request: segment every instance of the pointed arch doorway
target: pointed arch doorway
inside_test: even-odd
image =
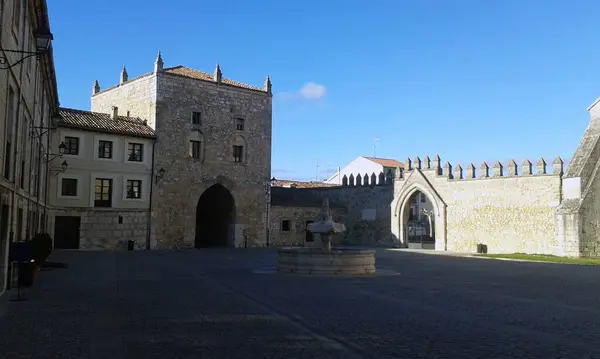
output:
[[[195,248],[226,247],[234,247],[234,242],[235,206],[234,199],[229,190],[220,184],[215,184],[204,191],[198,201],[196,212],[196,221]]]

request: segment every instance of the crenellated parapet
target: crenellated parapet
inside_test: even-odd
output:
[[[394,175],[391,171],[383,172],[383,171],[378,174],[374,172],[370,174],[366,173],[361,174],[361,173],[346,175],[342,176],[342,187],[368,187],[389,185],[393,184],[394,180]],[[396,176],[401,175],[401,169],[396,168]]]
[[[428,155],[423,162],[417,155],[413,160],[407,157],[404,169],[397,169],[394,181],[401,181],[407,178],[412,171],[418,170],[425,172],[432,171],[435,177],[455,181],[466,180],[493,179],[523,177],[534,176],[561,176],[565,173],[564,163],[560,157],[556,157],[550,169],[546,161],[543,157],[536,161],[535,170],[533,167],[533,162],[527,159],[519,166],[515,160],[504,161],[495,161],[491,166],[485,161],[478,167],[470,162],[463,170],[463,166],[459,165],[453,166],[448,160],[443,164],[438,154],[431,160]]]

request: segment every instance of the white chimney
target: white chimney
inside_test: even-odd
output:
[[[116,106],[112,106],[112,110],[113,110],[111,118],[116,119],[118,116],[118,107]]]

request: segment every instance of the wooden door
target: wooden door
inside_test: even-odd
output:
[[[57,216],[55,219],[54,246],[55,249],[79,249],[80,220],[80,216]]]

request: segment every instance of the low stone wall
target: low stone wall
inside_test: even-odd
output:
[[[57,210],[53,211],[53,217],[60,216],[77,216],[81,218],[80,233],[80,244],[79,248],[85,250],[127,250],[127,240],[135,240],[135,249],[140,250],[145,249],[146,245],[148,217],[148,212],[144,210],[105,210],[73,209],[71,210]],[[51,231],[54,237],[54,227]]]
[[[283,273],[307,274],[318,275],[361,275],[374,274],[376,270],[375,265],[375,250],[355,248],[339,249],[334,248],[330,251],[325,251],[320,248],[295,248],[287,247],[278,249],[277,271]]]

